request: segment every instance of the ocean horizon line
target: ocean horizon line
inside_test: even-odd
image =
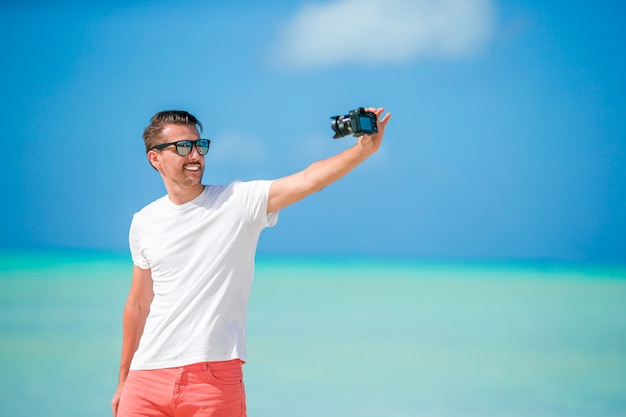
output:
[[[541,272],[591,272],[626,279],[626,264],[605,262],[542,258],[464,257],[452,257],[383,253],[339,253],[258,251],[256,258],[257,267],[278,266],[288,266],[331,267],[370,266],[374,268],[405,268],[489,270],[500,269]],[[9,270],[29,269],[59,265],[91,263],[132,263],[128,250],[104,248],[53,247],[36,247],[34,248],[0,248],[0,273]]]

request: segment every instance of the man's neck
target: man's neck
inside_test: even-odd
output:
[[[204,190],[205,186],[201,184],[191,187],[167,187],[167,191],[168,197],[174,204],[179,205],[186,203],[194,199],[200,195]]]

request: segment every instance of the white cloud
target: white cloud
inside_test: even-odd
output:
[[[294,68],[307,69],[336,66],[348,63],[378,65],[401,63],[423,57],[431,57],[451,59],[469,56],[481,49],[493,33],[494,8],[491,0],[337,0],[329,3],[304,5],[289,22],[280,29],[279,36],[271,50],[270,57],[272,64],[284,68]]]

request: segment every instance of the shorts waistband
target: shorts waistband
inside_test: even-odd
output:
[[[179,367],[179,368],[184,369],[192,370],[197,369],[220,368],[235,366],[240,366],[245,363],[240,359],[237,358],[235,359],[220,361],[200,362]]]

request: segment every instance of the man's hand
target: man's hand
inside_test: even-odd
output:
[[[358,141],[358,145],[365,158],[367,158],[378,150],[382,142],[385,128],[391,117],[391,113],[387,113],[382,120],[380,118],[384,111],[384,108],[379,108],[377,109],[372,107],[370,108],[366,108],[365,110],[376,114],[378,123],[378,132],[371,135],[364,135],[359,137]]]
[[[122,392],[123,390],[124,384],[119,384],[111,402],[113,417],[116,417]]]

